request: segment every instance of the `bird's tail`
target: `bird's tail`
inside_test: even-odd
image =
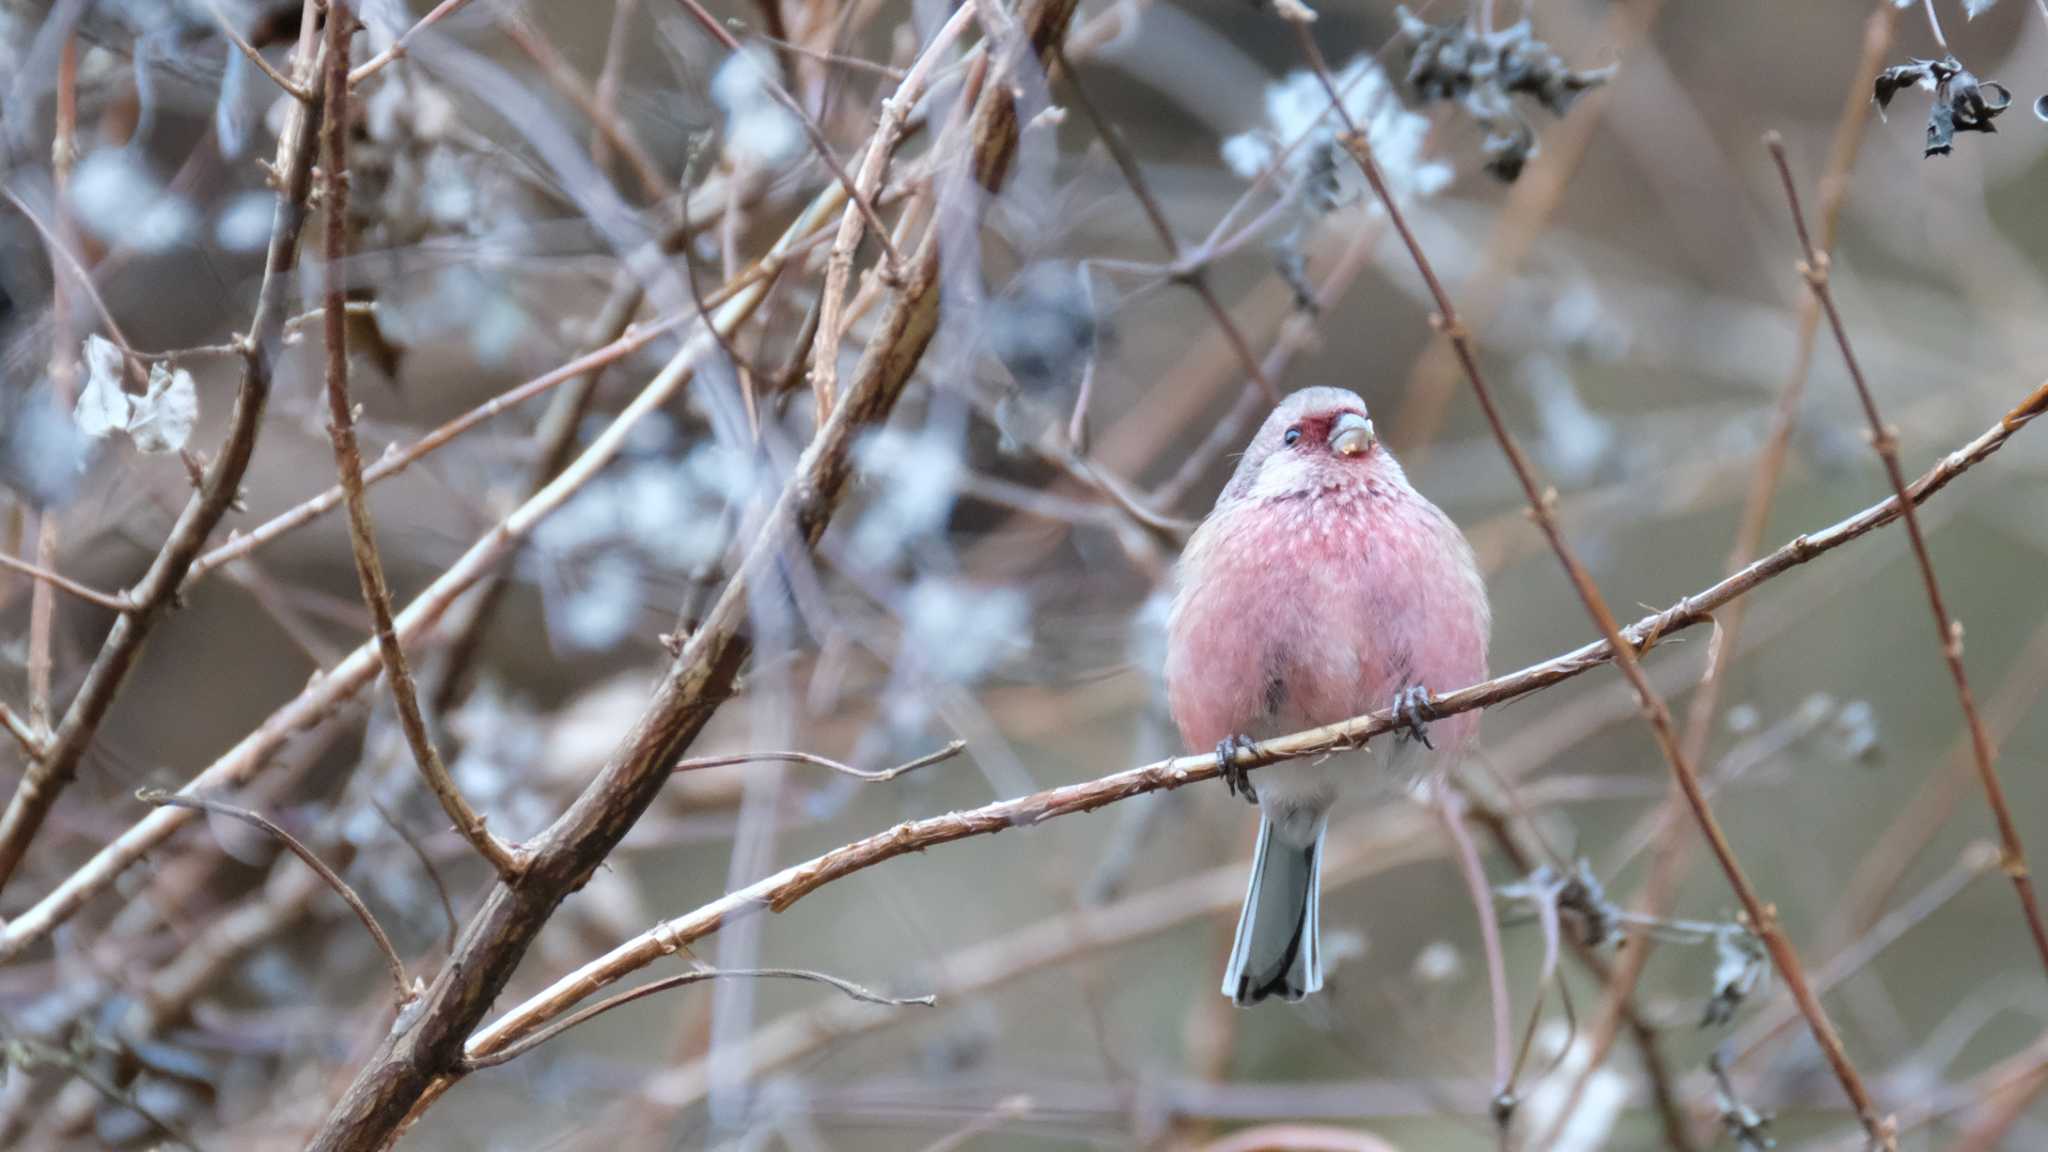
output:
[[[1250,1006],[1274,994],[1293,1002],[1322,988],[1322,972],[1319,943],[1319,905],[1320,871],[1326,821],[1317,820],[1313,839],[1305,846],[1290,843],[1276,832],[1273,821],[1263,815],[1246,897],[1221,991],[1240,1006]]]

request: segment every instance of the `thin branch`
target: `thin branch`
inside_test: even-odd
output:
[[[533,60],[550,83],[583,113],[603,139],[619,152],[650,202],[660,202],[672,191],[656,163],[627,125],[614,114],[608,112],[604,103],[546,37],[539,33],[523,15],[515,13],[504,22],[503,31]]]
[[[1611,644],[1617,666],[1634,690],[1657,743],[1734,892],[1806,1018],[1821,1049],[1871,1138],[1886,1149],[1896,1146],[1824,1008],[1809,987],[1798,955],[1777,921],[1774,909],[1754,889],[1711,809],[1692,763],[1682,748],[1668,707],[1642,670],[1634,650],[1624,644],[1621,629],[1592,578],[1564,538],[1554,512],[1554,492],[1543,487],[1500,414],[1480,368],[1470,334],[1460,323],[1454,306],[1390,192],[1366,138],[1350,120],[1306,20],[1294,19],[1292,23],[1305,55],[1348,128],[1342,142],[1363,171],[1428,288],[1438,312],[1433,322],[1447,335],[1497,442],[1518,480],[1535,519],[1592,619]]]
[[[1823,995],[1862,970],[1891,945],[1949,903],[1974,881],[1997,868],[2000,854],[1996,846],[1981,840],[1968,844],[1953,865],[1905,903],[1882,917],[1869,931],[1829,959],[1815,974],[1815,986]],[[1797,1019],[1796,1011],[1779,999],[1753,1018],[1728,1042],[1738,1064],[1748,1060],[1758,1048]]]
[[[1943,654],[1969,734],[1975,766],[1998,832],[2003,856],[2001,867],[2010,878],[2044,969],[2048,969],[2048,930],[2038,906],[2023,847],[1995,766],[1996,752],[1974,698],[1963,662],[1962,626],[1948,610],[1917,515],[1909,505],[1902,519],[1935,623]],[[1868,422],[1871,440],[1895,494],[1904,494],[1907,484],[1898,457],[1896,432],[1884,420],[1853,349],[1828,280],[1829,259],[1814,247],[1806,225],[1796,186],[1781,137],[1773,131],[1766,136],[1766,144],[1781,177],[1802,253],[1800,272],[1823,309]]]
[[[770,96],[797,120],[817,155],[866,218],[886,259],[885,274],[893,278],[901,274],[903,262],[870,196],[864,194],[837,158],[814,120],[784,87],[780,80],[762,70],[761,86]],[[697,0],[678,0],[699,25],[730,52],[743,53],[743,45]]]
[[[464,1072],[502,1065],[570,1029],[610,1010],[667,990],[719,978],[788,979],[819,983],[836,989],[855,1001],[889,1007],[934,1006],[936,1001],[933,995],[904,998],[883,996],[849,981],[820,972],[804,969],[774,968],[727,969],[700,968],[654,981],[615,995],[571,1014],[489,1055],[465,1061]]]
[[[229,818],[248,824],[273,837],[321,877],[348,905],[370,934],[387,965],[396,991],[398,1006],[403,1007],[418,997],[419,991],[407,977],[403,963],[387,933],[357,893],[304,843],[270,819],[255,811],[200,796],[174,794],[157,788],[144,788],[135,793],[137,799],[152,806],[181,808]]]
[[[348,256],[348,54],[356,17],[342,0],[328,0],[323,134],[323,210],[326,218],[325,293],[326,392],[329,410],[329,431],[346,504],[353,559],[400,724],[420,773],[455,827],[502,877],[516,877],[524,867],[522,852],[489,832],[484,818],[464,800],[427,729],[412,674],[396,632],[390,596],[367,503],[353,405],[349,397],[345,266]]]
[[[65,28],[59,55],[53,149],[53,180],[57,218],[55,229],[46,229],[27,206],[9,188],[5,194],[41,231],[53,268],[52,335],[49,364],[53,395],[58,405],[69,408],[76,392],[78,365],[73,325],[63,277],[54,273],[59,264],[67,264],[80,288],[106,317],[106,308],[88,274],[78,267],[70,242],[68,188],[77,153],[76,141],[78,48],[76,26]],[[37,731],[45,730],[51,711],[56,600],[53,588],[45,582],[31,586],[26,666],[30,725]],[[61,541],[61,519],[55,507],[38,509],[35,563],[44,570],[54,570]],[[12,867],[6,863],[5,821],[0,819],[0,888],[4,886]],[[32,764],[23,780],[23,790],[35,778],[40,765]],[[109,332],[117,332],[108,316]]]
[[[845,334],[844,301],[853,263],[869,214],[849,208],[843,215],[827,261],[826,274],[817,309],[817,335],[812,344],[811,380],[818,423],[823,424],[836,400],[838,355]],[[891,96],[883,101],[879,122],[863,157],[853,193],[856,205],[880,186],[895,151],[903,137],[906,121],[922,94],[929,72],[940,53],[965,29],[976,5],[962,5],[931,39]],[[877,237],[886,244],[888,237],[878,227]]]
[[[1448,781],[1439,781],[1433,808],[1455,847],[1454,855],[1479,922],[1482,952],[1486,963],[1493,1036],[1493,1109],[1496,1121],[1505,1130],[1512,1117],[1516,1099],[1514,1092],[1515,1045],[1513,1040],[1512,1007],[1509,994],[1496,905],[1480,854],[1465,823],[1468,808],[1462,796]]]
[[[1174,278],[1196,293],[1269,403],[1279,403],[1280,392],[1237,325],[1214,291],[1203,267],[1186,264],[1187,256],[1163,211],[1144,180],[1141,169],[1113,125],[1098,110],[1088,96],[1075,69],[1060,50],[1055,50],[1076,104],[1090,120],[1171,259]]]
[[[100,592],[28,561],[0,551],[0,568],[6,568],[46,583],[85,602],[118,613],[129,611],[133,605],[121,596]]]
[[[1933,39],[1946,52],[1949,46],[1934,5],[1934,0],[1923,0],[1923,7]]]
[[[628,323],[641,298],[637,287],[614,297],[621,306],[604,310],[615,322],[600,321],[599,327],[613,332],[607,344],[499,395],[443,424],[405,448],[387,452],[364,470],[364,482],[371,486],[401,472],[475,428],[533,398],[566,384],[589,388],[592,373],[624,359],[696,318],[692,316],[674,316],[638,326]],[[238,534],[202,555],[192,566],[188,584],[345,504],[345,493],[338,484],[247,532]],[[822,221],[804,215],[805,230],[786,236],[774,251],[707,296],[705,304],[721,309],[737,298],[747,296],[749,315],[763,285],[774,279],[786,262],[822,241]],[[715,326],[721,335],[729,333],[722,319]],[[305,318],[324,316],[324,308],[305,314]]]
[[[380,1042],[308,1145],[316,1152],[364,1152],[382,1145],[463,1070],[466,1043],[561,900],[590,877],[662,792],[675,762],[731,694],[740,667],[750,654],[752,607],[759,588],[778,579],[792,552],[815,548],[853,477],[853,442],[892,410],[933,339],[939,320],[940,237],[928,228],[900,283],[895,284],[849,388],[804,451],[718,599],[670,665],[647,708],[612,756],[556,822],[534,840],[532,865],[516,884],[500,880],[484,899],[463,935],[464,946],[444,967],[412,1022]],[[990,195],[1000,190],[1021,131],[1010,77],[986,68],[963,96],[969,108],[964,166]],[[1064,34],[1075,0],[1029,0],[1020,16],[1027,34],[1019,39],[1042,56],[1004,63],[1042,66],[1047,46]],[[572,477],[573,467],[550,490]]]
[[[12,1064],[25,1072],[37,1066],[59,1068],[86,1084],[96,1093],[114,1105],[134,1112],[155,1129],[164,1133],[175,1143],[193,1152],[205,1152],[205,1147],[195,1141],[183,1127],[161,1115],[130,1092],[105,1077],[81,1054],[25,1036],[6,1036],[0,1043],[0,1070]]]
[[[453,955],[459,930],[459,924],[452,899],[440,870],[419,840],[400,820],[381,803],[371,796],[369,803],[383,821],[407,846],[417,859],[435,892],[444,917],[445,929],[444,946],[449,954]]]
[[[19,745],[31,761],[38,760],[45,754],[42,739],[30,723],[4,702],[0,702],[0,725]]]
[[[818,888],[897,857],[943,844],[1088,811],[1151,792],[1181,788],[1219,776],[1215,755],[1207,753],[1164,760],[1092,780],[898,825],[772,875],[650,929],[540,991],[470,1039],[470,1055],[482,1055],[545,1022],[577,1000],[741,917],[765,910],[784,911]],[[1894,497],[1819,531],[1798,536],[1741,571],[1621,630],[1625,650],[1638,657],[1679,631],[1710,621],[1715,610],[1766,582],[1898,519],[1900,502]],[[1590,671],[1613,659],[1614,645],[1602,639],[1551,659],[1433,699],[1434,712],[1439,718],[1515,700]],[[1238,751],[1235,764],[1246,769],[1360,745],[1399,726],[1389,710],[1268,740]],[[2048,382],[2043,383],[1992,428],[1942,460],[1908,490],[1913,503],[1926,500],[2048,409]],[[4,959],[5,935],[0,933],[0,959]]]
[[[354,69],[347,77],[348,84],[353,87],[405,54],[409,42],[417,35],[464,7],[470,0],[443,0],[395,39],[391,46]]]
[[[798,763],[822,767],[868,782],[886,782],[921,768],[953,758],[966,748],[966,741],[955,739],[939,750],[885,770],[865,770],[821,756],[799,751],[761,751],[693,758],[680,761],[674,766],[673,773],[679,773],[752,762],[775,762]]]
[[[237,29],[215,0],[206,0],[205,6],[225,38],[278,87],[301,103],[311,103],[316,99],[313,94],[278,71]]]
[[[461,596],[500,566],[539,525],[580,491],[619,454],[637,423],[675,397],[716,343],[701,332],[686,342],[640,392],[557,478],[486,531],[400,613],[395,623],[401,643],[415,641],[438,623]],[[281,746],[295,733],[313,725],[372,683],[381,668],[378,646],[372,639],[359,645],[184,786],[186,793],[238,787],[261,772]],[[109,842],[36,903],[0,927],[0,964],[14,957],[68,919],[135,862],[188,821],[188,813],[161,809]],[[769,270],[781,266],[845,204],[843,190],[831,184],[792,222],[761,263]],[[757,280],[736,292],[714,318],[721,331],[731,333],[761,304],[766,280]]]
[[[32,764],[0,819],[0,887],[11,878],[64,788],[71,782],[101,723],[148,637],[171,604],[206,539],[239,498],[241,481],[253,454],[272,380],[272,356],[280,338],[284,295],[296,264],[309,191],[319,108],[316,104],[296,104],[278,147],[278,198],[251,333],[242,343],[244,366],[224,443],[205,472],[201,487],[186,505],[144,577],[129,594],[134,606],[116,621],[75,694],[41,761]],[[310,79],[315,65],[311,12],[303,18],[298,54],[304,74]]]
[[[387,452],[363,471],[363,482],[368,486],[397,475],[474,428],[519,405],[597,369],[623,359],[684,324],[684,318],[676,317],[629,330],[609,343],[501,394],[450,420],[404,448]],[[187,582],[192,582],[345,504],[348,493],[338,484],[244,533],[238,533],[201,556],[192,566]]]
[[[1733,573],[1750,563],[1761,545],[1788,456],[1818,334],[1819,306],[1809,299],[1801,312],[1794,361],[1780,390],[1765,446],[1757,460],[1726,565]],[[1888,53],[1897,17],[1891,0],[1875,0],[1876,8],[1866,23],[1861,58],[1847,85],[1831,145],[1820,215],[1822,247],[1831,247],[1869,115],[1869,83]],[[1706,671],[1690,699],[1681,749],[1694,764],[1705,758],[1727,671],[1742,645],[1748,602],[1738,601],[1716,620]],[[1572,1115],[1610,1050],[1657,942],[1646,937],[1619,959],[1588,1041],[1588,1061],[1570,1087],[1559,1119]],[[1659,846],[1636,906],[1652,918],[1670,913],[1688,866],[1688,842],[1677,833],[1685,812],[1684,796],[1674,786],[1654,815],[1648,835]]]

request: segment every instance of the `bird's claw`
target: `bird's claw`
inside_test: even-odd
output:
[[[1253,743],[1246,735],[1235,735],[1218,742],[1216,756],[1219,772],[1231,795],[1242,795],[1248,803],[1257,804],[1257,796],[1249,780],[1247,770],[1235,760],[1238,751],[1251,748]]]
[[[1392,704],[1392,712],[1397,724],[1395,731],[1398,739],[1404,742],[1412,740],[1421,742],[1425,748],[1435,750],[1428,734],[1428,722],[1435,717],[1434,703],[1430,693],[1423,685],[1415,684],[1405,688],[1396,694]]]

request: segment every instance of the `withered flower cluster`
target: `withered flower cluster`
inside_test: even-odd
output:
[[[1951,154],[1954,137],[1957,132],[1995,132],[1994,119],[2011,105],[2010,90],[1995,81],[1980,80],[1952,54],[1937,60],[1915,58],[1881,72],[1875,81],[1874,98],[1882,112],[1903,88],[1918,86],[1930,89],[1934,95],[1929,117],[1924,155],[1930,157]]]
[[[1561,118],[1581,92],[1606,82],[1615,72],[1614,66],[1584,71],[1571,69],[1547,44],[1535,38],[1528,20],[1492,33],[1481,33],[1462,21],[1432,26],[1402,7],[1397,7],[1401,36],[1408,49],[1407,83],[1424,102],[1456,99],[1487,133],[1482,147],[1486,169],[1503,182],[1513,182],[1537,150],[1536,131],[1513,98],[1523,96]]]

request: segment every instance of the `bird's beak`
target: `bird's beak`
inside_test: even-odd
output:
[[[1340,415],[1332,426],[1329,441],[1333,450],[1344,456],[1357,456],[1368,450],[1376,442],[1376,435],[1372,421],[1364,415],[1354,412],[1345,412]]]

